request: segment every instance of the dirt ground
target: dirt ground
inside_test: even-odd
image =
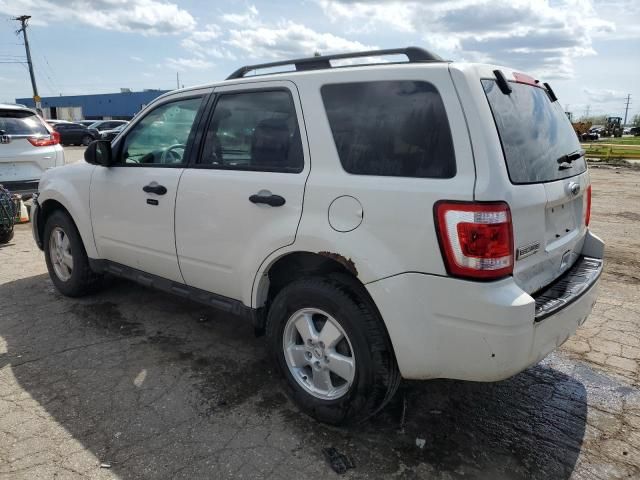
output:
[[[322,448],[333,447],[352,458],[355,466],[341,478],[390,478],[591,479],[640,478],[640,170],[593,168],[593,230],[607,241],[606,262],[599,300],[592,315],[574,337],[542,363],[504,382],[485,384],[443,380],[404,383],[391,404],[373,420],[356,428],[338,429],[321,425],[299,413],[283,394],[277,375],[272,372],[263,340],[254,337],[251,326],[234,317],[123,281],[92,297],[71,300],[56,293],[47,275],[42,253],[34,245],[28,225],[18,226],[14,242],[0,249],[0,479],[227,478],[338,478],[323,458]]]

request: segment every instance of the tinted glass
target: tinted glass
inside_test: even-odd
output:
[[[199,97],[175,101],[158,106],[137,123],[125,138],[120,163],[133,164],[179,165],[183,163],[183,158],[196,115],[203,99]]]
[[[304,163],[301,140],[293,101],[288,91],[263,91],[222,95],[216,104],[214,114],[206,134],[205,147],[199,163],[221,168],[289,172],[293,173],[302,171]]]
[[[47,129],[37,116],[31,112],[23,112],[12,110],[0,110],[0,132],[4,135],[49,135],[49,131]]]
[[[415,81],[379,81],[328,85],[322,86],[321,93],[337,150],[343,167],[347,172],[355,174],[413,177],[450,178],[455,175],[456,169],[452,138],[443,102],[436,88],[431,83]]]
[[[573,161],[570,168],[561,169],[557,159],[563,156],[580,150],[580,144],[573,128],[558,101],[552,103],[544,89],[528,85],[511,82],[512,92],[508,96],[502,93],[494,80],[481,80],[490,105],[501,141],[508,170],[511,181],[516,184],[548,182],[577,175],[587,170],[584,157]]]

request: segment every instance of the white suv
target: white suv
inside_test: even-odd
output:
[[[513,375],[534,364],[567,339],[588,316],[595,302],[604,244],[588,230],[591,195],[590,179],[578,140],[550,86],[509,68],[447,62],[424,50],[409,48],[312,58],[243,67],[221,83],[169,92],[148,106],[113,142],[93,142],[82,163],[45,173],[40,185],[33,230],[55,285],[64,295],[77,296],[91,291],[105,274],[115,274],[249,318],[266,336],[289,391],[302,410],[327,423],[358,422],[379,410],[392,396],[401,379],[449,378],[493,382]],[[404,53],[408,62],[336,67],[332,61]],[[294,65],[295,71],[246,76],[247,72]]]
[[[0,104],[0,183],[13,193],[21,193],[25,199],[37,191],[38,182],[43,172],[52,167],[64,165],[64,154],[59,135],[40,118],[35,111],[23,106],[14,104]]]

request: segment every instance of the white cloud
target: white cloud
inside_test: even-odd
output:
[[[224,22],[243,27],[252,27],[257,26],[261,23],[258,19],[259,11],[254,5],[250,5],[245,13],[239,14],[223,14],[221,18]]]
[[[175,71],[184,71],[190,69],[196,69],[196,70],[212,68],[214,65],[212,62],[198,58],[167,58],[165,62],[161,67],[167,67]]]
[[[525,70],[545,78],[567,78],[573,75],[573,60],[577,57],[595,54],[593,38],[600,33],[611,33],[614,29],[613,23],[601,19],[596,13],[591,0],[557,0],[551,4],[549,0],[538,0],[534,2],[526,0],[436,0],[428,3],[415,0],[317,0],[328,17],[335,23],[341,23],[368,33],[386,27],[402,33],[422,36],[423,41],[443,56],[460,60],[481,61],[504,64]]]
[[[139,62],[143,62],[143,59],[141,57],[133,55],[132,54],[129,58],[134,61]]]
[[[614,90],[608,89],[602,89],[582,88],[585,94],[589,101],[596,103],[615,103],[622,104],[622,103],[626,97],[626,93],[621,91]]]
[[[222,30],[218,25],[210,24],[205,26],[202,30],[198,30],[191,33],[179,43],[180,45],[192,55],[201,58],[211,57],[221,59],[234,59],[235,57],[231,52],[224,48],[221,44],[220,38],[223,34]]]
[[[173,34],[195,28],[197,22],[188,11],[179,7],[175,4],[162,0],[68,0],[64,1],[54,0],[0,0],[0,11],[9,14],[22,14],[26,12],[37,12],[39,22],[80,22],[98,28],[123,32],[135,32],[147,35],[154,35]]]
[[[357,41],[349,40],[333,34],[317,32],[303,25],[288,20],[275,25],[259,25],[246,29],[231,29],[226,43],[253,58],[289,58],[310,56],[317,52],[324,54],[330,53],[365,50],[376,48]]]

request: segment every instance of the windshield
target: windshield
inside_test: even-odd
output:
[[[4,135],[48,135],[49,131],[34,113],[29,111],[4,110],[0,110],[0,132]]]
[[[559,160],[567,155],[580,151],[580,144],[572,126],[558,102],[551,102],[548,95],[544,89],[524,84],[510,82],[512,91],[509,95],[503,94],[494,80],[482,80],[482,84],[493,114],[502,145],[510,179],[515,184],[540,183],[563,179],[582,173],[586,170],[586,163],[583,156],[560,166]]]

